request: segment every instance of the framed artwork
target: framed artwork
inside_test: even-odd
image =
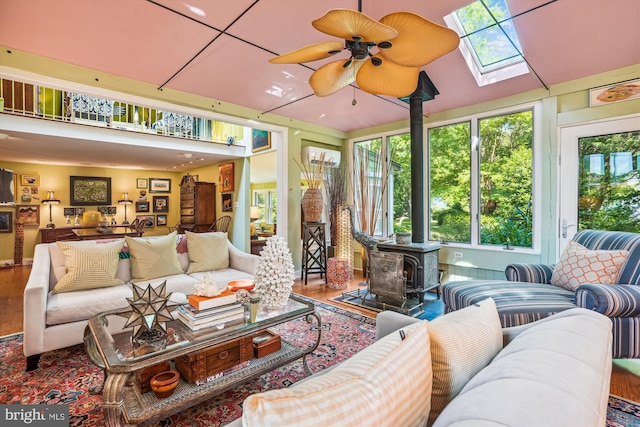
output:
[[[30,189],[30,193],[33,195],[37,195],[38,193],[38,187],[34,186],[33,185]]]
[[[106,212],[110,215],[114,215],[117,214],[117,207],[115,206],[109,206],[108,208],[108,212]]]
[[[75,213],[76,209],[74,208],[66,207],[63,209],[63,213],[65,217],[70,216],[74,216],[77,214]]]
[[[107,215],[108,213],[108,207],[104,206],[100,206],[102,207],[98,207],[98,212],[103,216]]]
[[[228,193],[226,194],[222,194],[222,212],[232,212],[232,194]]]
[[[148,201],[136,201],[135,204],[135,211],[138,212],[149,212],[150,210]]]
[[[169,197],[167,196],[153,196],[153,212],[168,212],[169,210]]]
[[[257,152],[269,149],[271,148],[271,134],[269,131],[254,129],[252,129],[252,152]]]
[[[24,226],[38,226],[40,221],[40,205],[16,205],[16,220],[21,219]]]
[[[111,205],[111,177],[96,177],[74,176],[70,176],[70,195],[71,205],[78,206],[84,206]]]
[[[157,178],[149,178],[149,193],[171,193],[171,179]]]
[[[157,215],[156,218],[156,226],[167,226],[167,215]]]
[[[21,174],[21,185],[24,186],[40,186],[40,178],[38,174]]]
[[[0,212],[0,233],[10,233],[13,231],[12,228],[12,212]]]
[[[16,174],[12,170],[6,169],[0,167],[0,206],[13,206],[18,200],[18,182]]]
[[[234,162],[219,165],[219,180],[220,190],[222,193],[227,192],[234,192]]]
[[[637,80],[628,81],[590,89],[590,107],[611,104],[618,102],[634,99],[640,99],[640,79],[635,79]]]
[[[147,189],[148,187],[148,179],[144,178],[137,178],[136,181],[136,188],[139,189]]]
[[[75,215],[80,216],[82,216],[84,214],[85,210],[84,206],[79,208],[75,208]]]
[[[145,221],[145,228],[154,228],[155,226],[155,215],[137,215],[136,218],[140,221]]]
[[[30,203],[32,200],[32,198],[30,194],[25,194],[21,195],[21,202],[24,203]]]

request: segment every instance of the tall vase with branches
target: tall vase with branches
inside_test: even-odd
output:
[[[337,217],[339,205],[346,203],[347,197],[347,178],[346,169],[343,162],[337,168],[328,168],[325,176],[324,189],[326,202],[325,207],[326,216],[329,220],[330,224],[329,230],[331,246],[337,246]]]
[[[293,159],[300,169],[302,173],[302,177],[306,182],[307,188],[302,200],[302,205],[305,221],[316,222],[321,221],[322,217],[323,202],[322,195],[320,188],[325,178],[327,163],[325,157],[325,153],[321,153],[318,158],[308,158],[299,162],[295,159]]]

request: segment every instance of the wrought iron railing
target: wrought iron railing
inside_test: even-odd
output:
[[[97,97],[70,90],[63,90],[0,78],[0,97],[4,102],[4,113],[21,115],[66,122],[163,135],[186,139],[218,143],[232,143],[243,140],[244,127],[238,125],[154,107],[134,104],[119,100]]]

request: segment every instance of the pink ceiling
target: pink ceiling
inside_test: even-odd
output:
[[[91,0],[0,0],[0,45],[161,86],[209,97],[215,100],[253,108],[267,115],[275,114],[347,131],[408,119],[408,107],[392,98],[376,96],[348,87],[329,97],[315,97],[307,82],[312,71],[328,60],[301,65],[274,65],[267,62],[270,57],[313,43],[335,39],[314,29],[310,23],[331,8],[357,9],[358,0],[157,0]],[[547,86],[602,72],[640,63],[640,0],[559,0],[538,8],[548,0],[507,0],[512,15],[536,9],[514,19],[526,59]],[[457,50],[424,67],[441,94],[423,105],[427,114],[499,98],[544,86],[533,73],[479,89]],[[442,25],[444,15],[471,2],[467,0],[363,0],[363,12],[376,19],[398,10],[411,11]],[[175,77],[170,77],[202,50],[200,54]],[[355,93],[357,105],[351,105]]]

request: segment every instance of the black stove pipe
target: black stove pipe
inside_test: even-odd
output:
[[[439,92],[425,72],[421,71],[419,74],[417,88],[411,95],[400,99],[410,105],[410,126],[411,148],[411,197],[412,243],[425,243],[425,229],[424,225],[425,221],[424,180],[424,147],[423,114],[422,102],[432,100]]]

